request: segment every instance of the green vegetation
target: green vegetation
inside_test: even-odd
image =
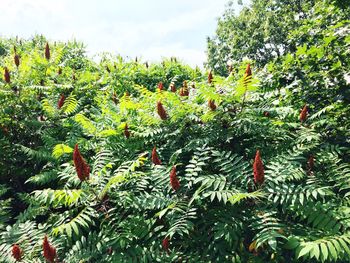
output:
[[[226,40],[218,43],[209,41],[208,64],[214,71],[206,72],[183,65],[172,58],[159,64],[148,64],[141,61],[129,61],[106,54],[98,64],[86,57],[84,46],[77,42],[51,43],[39,35],[30,40],[0,39],[0,64],[3,76],[0,85],[0,262],[296,262],[350,262],[350,111],[349,66],[350,31],[348,6],[336,1],[296,1],[304,11],[297,22],[291,20],[297,11],[283,5],[285,1],[267,1],[257,0],[234,19],[229,8],[219,23],[217,38]],[[261,33],[273,10],[282,14],[274,22],[280,30],[268,32],[276,45],[289,43],[278,56],[265,56],[262,60],[258,50],[265,47],[266,37],[256,38],[250,33],[255,30]],[[227,59],[234,59],[231,74],[226,73]],[[221,32],[230,32],[237,38],[222,38]],[[244,41],[249,48],[235,45]],[[249,38],[256,43],[245,42]],[[236,50],[228,48],[232,43]],[[233,26],[244,22],[241,27]]]

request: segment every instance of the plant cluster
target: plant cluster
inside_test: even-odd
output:
[[[343,32],[337,38],[327,39],[317,37],[308,40],[306,48],[298,44],[297,53],[289,53],[259,69],[260,62],[243,60],[229,68],[226,76],[221,76],[214,70],[206,72],[183,65],[172,58],[159,64],[144,63],[139,59],[131,62],[105,53],[98,64],[86,57],[84,46],[77,42],[51,43],[39,35],[30,40],[16,39],[0,39],[0,67],[3,75],[0,88],[0,262],[71,262],[314,262],[348,262],[350,258],[350,195],[349,111],[345,74],[349,69],[344,46],[350,47],[350,38],[343,33],[349,27],[345,20],[339,26],[322,29],[317,34],[331,36],[335,30]],[[319,15],[308,20],[320,24],[326,17]],[[317,79],[326,89],[313,89]],[[339,82],[330,82],[331,74],[336,74]],[[318,58],[320,42],[323,46],[322,56]],[[306,86],[301,86],[299,78],[303,79]],[[322,9],[318,3],[314,12]],[[322,102],[314,101],[319,97],[323,98]]]

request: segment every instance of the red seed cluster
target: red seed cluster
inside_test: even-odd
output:
[[[182,96],[189,96],[189,91],[188,86],[186,81],[184,81],[183,84],[183,86],[180,90],[179,95]]]
[[[304,105],[304,106],[301,112],[300,113],[300,120],[301,122],[305,122],[306,121],[308,112],[307,105]]]
[[[20,248],[18,244],[14,244],[12,247],[12,255],[14,259],[15,257],[16,261],[21,261],[23,252],[21,248]]]
[[[48,241],[48,239],[46,235],[43,242],[43,254],[46,260],[51,263],[54,263],[56,256],[56,248],[51,245]]]
[[[171,82],[170,87],[171,92],[176,92],[176,87],[174,83],[172,83]]]
[[[212,71],[209,71],[208,76],[208,83],[211,84],[212,84],[213,78],[213,76]]]
[[[246,78],[252,76],[252,73],[250,64],[248,64],[246,68],[245,75]]]
[[[216,106],[214,101],[210,99],[208,100],[208,104],[209,108],[213,111],[216,110],[217,106]]]
[[[152,151],[152,155],[151,158],[154,165],[161,165],[161,160],[160,160],[156,151],[156,147],[154,147]]]
[[[5,67],[4,70],[4,79],[6,83],[10,83],[11,81],[10,75],[9,71],[7,67]]]
[[[189,93],[188,89],[187,89],[183,87],[181,89],[180,87],[179,95],[182,96],[188,96],[189,94]]]
[[[166,112],[161,102],[157,102],[157,110],[158,114],[162,120],[166,120],[168,117]]]
[[[310,155],[308,159],[307,164],[308,173],[311,174],[313,172],[315,161],[315,159],[313,155]]]
[[[45,50],[45,58],[48,60],[50,60],[50,55],[51,57],[50,52],[50,48],[48,43],[46,43]]]
[[[17,68],[19,67],[20,63],[19,55],[17,54],[15,54],[14,58],[14,62]]]
[[[162,91],[164,87],[163,88],[163,84],[164,83],[160,82],[158,84],[158,90],[161,91]]]
[[[65,98],[64,94],[61,94],[60,98],[57,105],[58,109],[61,109],[64,103],[66,98]]]
[[[128,139],[130,136],[130,132],[128,128],[128,127],[127,123],[124,128],[124,136]]]
[[[78,144],[76,144],[74,150],[73,155],[73,159],[77,174],[81,182],[82,181],[87,180],[89,179],[90,169],[89,165],[86,162],[82,156],[78,148]]]
[[[180,183],[176,175],[176,166],[173,166],[173,167],[170,173],[170,183],[174,191],[177,191],[180,187]]]
[[[256,153],[254,162],[253,166],[254,178],[254,182],[259,185],[263,184],[264,180],[264,169],[259,150],[257,150]]]
[[[169,245],[170,247],[169,239],[170,238],[166,237],[162,240],[162,246],[163,250],[167,252],[169,255]]]

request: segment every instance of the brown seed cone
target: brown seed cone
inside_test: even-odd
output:
[[[157,110],[158,114],[162,120],[166,120],[168,117],[166,112],[161,102],[157,102]]]
[[[315,162],[315,159],[313,155],[310,155],[307,162],[307,171],[309,175],[313,173],[314,166]]]
[[[20,63],[19,55],[17,54],[15,54],[14,58],[14,62],[17,68],[19,67]]]
[[[210,99],[208,100],[208,104],[209,108],[213,111],[216,110],[217,106],[216,106],[214,101]]]
[[[89,165],[87,164],[85,160],[82,156],[78,148],[78,144],[76,144],[74,150],[73,155],[73,159],[77,174],[80,181],[84,181],[89,179],[90,169]]]
[[[176,92],[176,87],[174,83],[172,83],[171,82],[170,87],[171,92]]]
[[[163,250],[167,252],[168,255],[170,253],[169,248],[170,244],[169,243],[169,238],[167,237],[163,239],[162,242],[162,246]]]
[[[304,105],[304,106],[301,112],[300,113],[300,122],[304,122],[306,121],[308,112],[307,105]]]
[[[6,83],[10,83],[11,82],[10,73],[7,67],[5,67],[4,70],[4,79]]]
[[[180,87],[179,95],[182,96],[189,96],[189,92],[188,88],[184,87],[182,87],[181,89]]]
[[[173,167],[170,173],[170,183],[174,191],[178,191],[180,187],[180,183],[177,177],[176,172],[176,166],[173,166]]]
[[[252,74],[251,67],[249,63],[246,68],[245,75],[245,77],[250,77]]]
[[[50,52],[50,48],[48,43],[46,43],[45,50],[45,58],[48,60],[50,60],[50,55],[51,57]]]
[[[62,109],[61,108],[63,105],[65,101],[65,97],[64,94],[61,94],[60,98],[57,105],[58,109]]]
[[[43,255],[48,262],[50,263],[54,263],[57,253],[56,255],[56,248],[51,245],[48,240],[47,236],[45,236],[43,243]]]
[[[161,82],[159,82],[157,88],[158,86],[158,90],[161,91],[163,90],[163,83]]]
[[[124,136],[128,139],[130,136],[130,132],[128,128],[128,127],[127,123],[124,128]]]
[[[17,261],[21,261],[23,252],[19,245],[18,244],[14,244],[12,247],[12,254],[13,258],[17,259],[15,260]]]
[[[158,156],[157,151],[157,149],[155,145],[152,151],[152,158],[151,158],[154,165],[161,165],[162,163]]]
[[[208,83],[211,84],[212,84],[213,79],[213,75],[211,69],[208,74]]]
[[[264,169],[262,160],[260,155],[260,151],[258,150],[257,149],[253,166],[254,178],[254,182],[258,185],[259,185],[263,184],[264,180]]]

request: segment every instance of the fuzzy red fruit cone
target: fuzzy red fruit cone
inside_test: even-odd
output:
[[[157,102],[157,110],[158,114],[162,120],[166,120],[168,117],[166,112],[161,102]]]
[[[163,84],[164,83],[160,82],[158,84],[158,90],[161,91],[162,91],[164,87],[163,88]]]
[[[315,161],[314,158],[314,156],[312,155],[310,155],[307,163],[308,164],[308,168],[311,170],[313,170]]]
[[[213,76],[212,71],[209,71],[208,76],[208,83],[211,84],[212,84],[213,78]]]
[[[15,257],[16,261],[21,261],[23,252],[21,248],[20,248],[18,244],[14,244],[12,247],[12,255],[14,259]]]
[[[177,177],[176,172],[176,166],[173,166],[173,167],[170,173],[170,183],[172,187],[172,188],[174,191],[178,191],[180,187],[180,183]]]
[[[304,106],[301,112],[300,113],[300,122],[302,123],[306,121],[307,120],[307,116],[308,112],[307,105],[304,105]]]
[[[183,87],[182,87],[179,92],[179,95],[182,96],[189,96],[189,92],[187,88]]]
[[[163,250],[167,252],[168,255],[170,253],[169,248],[170,244],[169,242],[169,238],[166,237],[166,239],[165,237],[162,241],[162,246]]]
[[[124,135],[128,140],[130,136],[130,132],[128,128],[128,127],[127,123],[124,128]]]
[[[64,94],[61,94],[60,98],[57,105],[58,109],[61,109],[64,104],[65,100],[65,98]]]
[[[208,100],[208,104],[209,108],[213,111],[216,110],[217,106],[216,106],[214,101],[210,99]]]
[[[47,236],[44,237],[43,246],[43,255],[48,262],[50,263],[54,263],[57,253],[56,255],[56,248],[51,245],[48,240]]]
[[[89,179],[90,169],[90,167],[82,156],[78,148],[78,144],[76,144],[74,150],[73,155],[73,159],[74,165],[76,169],[77,174],[80,181],[84,181]]]
[[[156,149],[156,147],[154,147],[152,151],[152,155],[151,158],[154,165],[161,165],[161,161],[158,156]]]
[[[10,75],[9,71],[7,67],[5,67],[4,70],[4,79],[6,83],[10,83],[11,81]]]
[[[254,179],[255,184],[260,185],[262,185],[264,182],[264,170],[263,163],[261,159],[260,152],[258,149],[256,152],[254,163],[253,165]]]
[[[248,64],[246,68],[245,75],[246,78],[252,76],[252,73],[250,64]]]
[[[180,90],[180,91],[179,95],[182,96],[189,96],[189,91],[187,81],[183,81],[183,86]]]
[[[176,90],[176,87],[174,83],[172,83],[171,82],[170,87],[171,92],[174,92],[175,94]]]
[[[48,43],[46,43],[45,50],[45,58],[48,60],[50,60],[50,55],[51,57],[50,52],[50,48]]]
[[[313,155],[310,155],[307,162],[307,173],[308,175],[312,175],[313,173],[315,161],[315,159]]]
[[[14,62],[17,68],[19,67],[20,63],[19,55],[15,54],[14,58]]]

